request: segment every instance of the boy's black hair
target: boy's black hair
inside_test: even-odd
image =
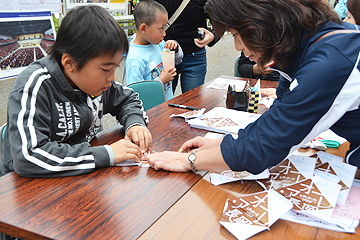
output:
[[[56,60],[61,68],[63,68],[61,61],[62,55],[66,53],[70,55],[74,60],[77,70],[81,70],[90,59],[108,54],[114,54],[118,51],[124,50],[125,54],[128,50],[128,43],[126,35],[124,31],[107,10],[102,7],[94,5],[88,5],[75,8],[70,11],[63,20],[58,31],[57,39],[51,49],[50,55]]]
[[[144,23],[148,26],[149,26],[157,20],[157,15],[156,15],[159,11],[168,14],[167,11],[163,5],[159,3],[152,0],[143,0],[138,4],[136,5],[133,14],[135,22],[136,27],[138,30],[140,26],[143,22]]]

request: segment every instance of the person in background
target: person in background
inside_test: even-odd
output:
[[[347,12],[347,17],[343,20],[346,22],[347,22],[358,25],[360,24],[360,1],[358,0],[348,0],[347,3],[347,7],[348,11]],[[358,29],[358,26],[357,27]]]
[[[166,34],[165,29],[168,19],[168,15],[166,9],[160,4],[152,0],[144,0],[137,4],[134,11],[134,18],[137,31],[135,38],[130,44],[130,46],[125,65],[126,79],[128,84],[148,80],[153,80],[158,81],[163,85],[165,93],[166,100],[172,99],[174,97],[172,87],[172,81],[176,75],[176,68],[164,69],[161,56],[161,52],[167,49],[175,51],[175,63],[179,64],[183,57],[183,53],[179,44],[173,40],[167,40],[166,42],[163,40]]]
[[[241,54],[238,61],[238,72],[241,77],[257,79],[260,79],[272,81],[279,81],[280,74],[276,71],[274,71],[268,67],[273,66],[273,62],[267,63],[264,67],[260,67],[256,62],[251,60],[248,57],[247,58],[241,50]]]
[[[339,0],[334,7],[334,11],[337,13],[340,18],[340,20],[342,20],[346,18],[347,16],[347,10],[348,12],[347,5],[347,0]]]
[[[207,14],[205,13],[203,8],[207,0],[191,0],[176,20],[166,31],[166,35],[165,40],[170,39],[176,40],[181,46],[184,53],[184,57],[181,63],[175,66],[178,74],[173,81],[173,91],[174,93],[180,79],[181,89],[182,93],[186,92],[203,84],[205,80],[207,66],[206,51],[205,46],[213,46],[219,39],[211,32],[207,30]],[[182,0],[155,0],[166,8],[169,14],[170,19],[182,2]],[[204,31],[204,39],[200,40],[198,38],[198,29]]]
[[[218,36],[222,36],[225,31],[230,31],[234,38],[235,48],[262,66],[272,61],[276,62],[272,68],[281,74],[277,91],[277,98],[269,110],[247,127],[239,130],[237,140],[229,134],[222,139],[209,139],[197,137],[183,143],[180,150],[185,153],[167,151],[148,155],[144,157],[154,169],[162,169],[181,172],[193,170],[221,170],[246,171],[256,174],[279,163],[289,155],[324,131],[330,129],[351,143],[345,159],[347,163],[360,167],[360,31],[355,30],[355,25],[340,21],[335,12],[330,9],[328,5],[319,0],[208,0],[205,9]],[[334,30],[348,30],[338,32]]]
[[[93,5],[89,5],[72,9],[63,20],[58,32],[57,38],[48,56],[29,65],[17,78],[9,95],[8,106],[7,126],[4,139],[4,152],[0,167],[1,175],[14,171],[20,176],[33,177],[60,177],[84,174],[92,172],[97,168],[108,167],[127,159],[132,159],[139,162],[144,152],[151,148],[152,137],[150,132],[147,128],[148,120],[138,96],[132,89],[124,87],[114,81],[116,68],[121,62],[123,53],[127,51],[128,45],[126,34],[106,9]],[[95,136],[101,127],[103,115],[108,113],[116,117],[125,130],[125,138],[109,145],[91,147],[90,142]]]

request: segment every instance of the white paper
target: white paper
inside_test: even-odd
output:
[[[356,229],[359,225],[359,221],[357,220],[346,220],[349,221],[350,226],[345,228],[333,223],[330,223],[318,220],[306,215],[291,210],[284,214],[281,218],[281,219],[302,224],[320,228],[336,231],[340,232],[355,233]]]
[[[207,87],[207,88],[218,89],[223,89],[227,90],[229,85],[229,84],[234,85],[238,88],[241,89],[242,89],[245,87],[246,81],[234,79],[234,77],[232,80],[232,77],[228,78],[225,76],[220,76],[211,82]]]
[[[214,172],[210,172],[211,183],[216,186],[221,184],[238,181],[247,180],[251,180],[264,179],[268,178],[270,173],[268,169],[267,169],[262,172],[258,174],[252,174],[248,172],[244,171],[245,172],[236,172],[229,170],[220,171]]]
[[[220,133],[231,134],[237,133],[239,129],[243,129],[249,124],[253,122],[258,119],[262,115],[258,114],[250,113],[242,111],[239,111],[222,107],[216,107],[211,110],[200,117],[188,120],[188,124],[192,127]]]
[[[338,204],[343,205],[345,204],[347,198],[350,191],[351,186],[355,176],[357,169],[355,166],[341,162],[337,160],[328,160],[330,161],[326,162],[321,165],[317,165],[316,169],[314,173],[321,176],[327,175],[328,179],[333,179],[337,178],[339,179],[338,183],[342,186],[337,202]]]

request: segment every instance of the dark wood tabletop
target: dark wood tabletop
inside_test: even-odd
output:
[[[219,224],[222,209],[226,199],[234,193],[241,194],[258,191],[258,185],[252,181],[245,184],[232,183],[217,187],[210,184],[206,172],[173,173],[165,171],[156,171],[150,168],[142,168],[137,167],[115,167],[99,169],[90,174],[63,178],[27,178],[11,173],[0,178],[0,232],[26,239],[138,239],[208,239],[235,239],[232,235]],[[168,118],[172,114],[185,112],[189,110],[179,108],[169,107],[168,102],[209,109],[226,105],[223,96],[227,91],[207,88],[203,85],[155,107],[147,111],[150,121],[149,128],[153,136],[153,151],[178,150],[183,142],[196,136],[204,136],[206,131],[192,128],[181,118]],[[259,235],[260,239],[285,239],[296,238],[297,234],[307,231],[303,237],[312,236],[307,239],[325,239],[328,235],[333,236],[333,232],[284,221],[279,221],[272,226],[270,232],[263,238]],[[99,133],[92,142],[93,146],[111,143],[124,137],[124,131],[118,124]],[[338,233],[334,234],[345,239],[360,236],[357,231],[356,235]],[[277,82],[261,81],[262,87],[276,87]],[[263,106],[259,106],[260,113],[266,110]],[[250,80],[253,85],[256,80]]]
[[[136,239],[184,195],[197,182],[201,179],[205,172],[196,173],[174,173],[163,171],[156,171],[151,168],[136,167],[115,167],[99,169],[90,174],[78,176],[58,178],[33,178],[21,177],[13,172],[0,178],[0,232],[26,239]],[[168,102],[211,109],[216,106],[224,106],[223,91],[208,89],[203,85],[198,88],[190,91],[167,102],[148,110],[150,122],[149,128],[153,136],[153,144],[152,149],[156,151],[171,150],[177,150],[185,140],[198,136],[203,136],[207,131],[190,128],[181,118],[169,118],[170,114],[188,111],[184,109],[169,107]],[[99,133],[97,137],[91,142],[93,146],[112,143],[124,137],[124,131],[118,124]]]

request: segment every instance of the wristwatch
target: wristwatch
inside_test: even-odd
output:
[[[191,166],[193,171],[196,172],[199,170],[195,167],[195,164],[194,164],[197,157],[196,154],[197,151],[195,151],[191,153],[188,157],[188,158],[190,165]]]

